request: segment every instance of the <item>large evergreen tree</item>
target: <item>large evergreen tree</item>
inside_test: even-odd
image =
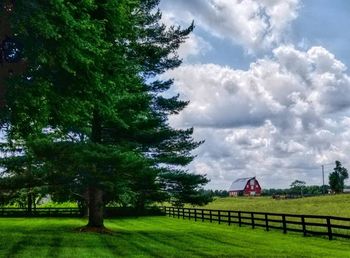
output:
[[[53,184],[59,180],[72,183],[87,191],[89,210],[89,227],[103,227],[103,215],[104,197],[106,193],[115,193],[127,188],[132,189],[137,178],[153,178],[153,183],[172,172],[186,174],[186,170],[179,172],[178,166],[186,166],[193,158],[191,151],[201,143],[192,140],[192,129],[179,130],[171,128],[167,121],[168,115],[178,113],[188,104],[177,97],[166,98],[161,94],[170,88],[172,81],[161,81],[156,79],[158,75],[181,64],[176,51],[192,30],[193,25],[185,29],[174,27],[168,28],[160,23],[161,13],[155,9],[159,0],[96,0],[87,1],[51,0],[47,1],[37,0],[30,1],[18,0],[12,15],[12,26],[19,40],[23,42],[26,71],[23,75],[12,78],[8,84],[6,98],[6,105],[3,109],[2,121],[7,127],[8,143],[23,141],[38,162],[42,162],[51,174],[47,177]],[[202,180],[197,180],[200,185],[206,182],[202,176]]]

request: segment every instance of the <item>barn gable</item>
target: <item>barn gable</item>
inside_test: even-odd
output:
[[[261,193],[261,188],[259,183],[256,179],[255,177],[250,177],[246,178],[240,178],[234,181],[231,185],[229,189],[229,196],[240,196],[244,195],[247,196],[251,196],[260,195]]]

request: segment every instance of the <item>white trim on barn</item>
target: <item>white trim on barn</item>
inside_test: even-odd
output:
[[[251,196],[260,195],[261,191],[261,188],[259,183],[256,179],[255,177],[248,177],[246,178],[239,178],[234,181],[231,185],[229,189],[229,196],[238,196],[247,195]]]

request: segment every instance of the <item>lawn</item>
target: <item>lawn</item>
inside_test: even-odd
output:
[[[105,225],[115,232],[111,235],[104,235],[93,233],[81,233],[74,231],[74,228],[84,225],[86,221],[82,219],[26,218],[16,219],[0,218],[0,257],[143,257],[273,257],[350,257],[350,240],[339,240],[331,241],[321,238],[306,238],[299,235],[290,234],[284,235],[279,232],[266,232],[260,229],[240,228],[236,226],[231,226],[206,223],[163,217],[144,217],[142,218],[130,218],[107,220]]]
[[[325,215],[339,216],[346,217],[350,217],[350,194],[343,194],[341,195],[330,195],[315,197],[310,197],[295,199],[283,199],[277,200],[270,197],[234,197],[218,198],[208,205],[204,208],[213,209],[251,211],[268,212],[285,213],[302,214]]]

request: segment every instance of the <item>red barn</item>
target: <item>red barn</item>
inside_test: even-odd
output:
[[[229,190],[229,196],[259,196],[261,193],[261,188],[259,183],[256,179],[255,177],[251,177],[247,178],[240,178],[234,181],[231,186]]]

